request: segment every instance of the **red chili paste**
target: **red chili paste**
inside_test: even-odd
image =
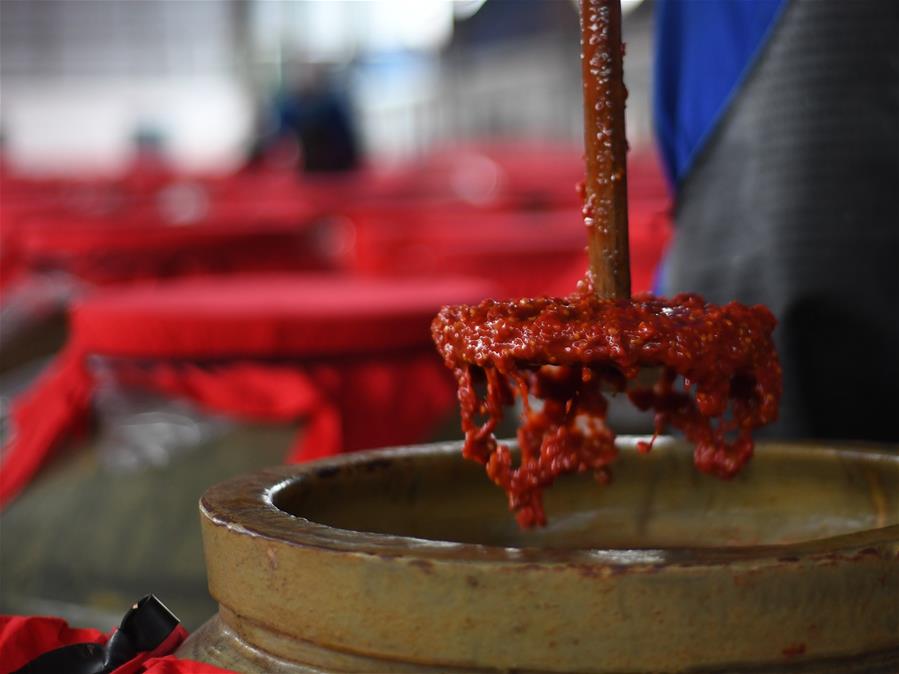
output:
[[[771,337],[777,320],[766,307],[734,303],[715,307],[693,293],[666,299],[645,295],[629,300],[597,300],[587,285],[570,297],[504,301],[486,300],[475,306],[445,306],[432,323],[432,335],[440,353],[457,378],[465,441],[462,455],[485,464],[488,476],[507,493],[510,507],[522,528],[546,524],[541,492],[563,473],[592,471],[601,484],[610,478],[609,467],[616,457],[613,431],[606,425],[607,391],[625,392],[640,410],[654,410],[657,435],[668,424],[681,430],[695,446],[694,461],[699,470],[724,478],[733,477],[753,454],[752,430],[776,419],[781,389],[781,370]],[[508,446],[498,442],[493,431],[517,396],[523,403],[523,417],[517,436],[521,456],[516,462]],[[633,382],[641,368],[659,368],[658,380],[648,389]],[[641,443],[640,451],[649,451],[652,443]],[[483,381],[487,391],[479,393]]]

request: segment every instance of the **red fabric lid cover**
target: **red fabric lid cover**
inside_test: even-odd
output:
[[[0,459],[0,507],[12,499],[51,458],[54,447],[89,411],[95,381],[85,362],[89,355],[131,357],[143,362],[119,363],[118,368],[131,384],[190,399],[205,408],[243,418],[265,420],[306,418],[302,442],[290,452],[289,460],[304,460],[362,448],[417,441],[435,419],[453,403],[454,386],[430,342],[429,323],[442,303],[473,302],[492,293],[483,283],[464,280],[407,283],[317,276],[182,281],[103,292],[83,301],[75,311],[69,345],[29,391],[15,401],[12,412],[14,426]],[[259,361],[280,356],[281,362]],[[147,367],[145,359],[159,359]]]
[[[72,336],[85,352],[112,356],[213,358],[239,356],[272,357],[302,357],[386,351],[430,345],[429,323],[442,305],[475,301],[491,295],[492,287],[484,282],[466,279],[442,279],[409,281],[379,280],[322,275],[204,278],[138,286],[96,294],[75,307],[72,317]]]

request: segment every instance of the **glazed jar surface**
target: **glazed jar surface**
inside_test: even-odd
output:
[[[588,672],[596,674],[659,672],[837,672],[874,674],[899,671],[899,453],[889,447],[760,442],[750,467],[729,483],[695,472],[689,445],[661,438],[648,456],[636,452],[636,438],[623,438],[612,484],[600,486],[587,476],[564,477],[545,493],[549,525],[522,532],[479,465],[461,459],[459,444],[429,445],[353,454],[308,464],[281,467],[227,481],[208,490],[200,505],[210,591],[220,612],[189,639],[178,654],[245,672]]]

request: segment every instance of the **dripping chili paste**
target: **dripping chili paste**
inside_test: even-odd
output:
[[[485,465],[488,476],[507,493],[510,507],[522,528],[546,524],[541,493],[561,474],[591,471],[601,484],[610,478],[609,467],[616,457],[615,434],[606,424],[607,392],[625,392],[640,410],[654,410],[656,434],[669,424],[678,429],[695,445],[694,461],[698,469],[725,479],[734,476],[753,454],[752,430],[776,419],[781,389],[781,370],[771,337],[776,321],[768,308],[734,303],[716,307],[693,293],[666,299],[645,295],[629,300],[598,300],[586,285],[571,297],[504,301],[486,300],[475,306],[445,306],[432,323],[432,336],[446,364],[456,375],[465,438],[463,455]],[[520,457],[495,438],[494,429],[517,397],[523,402],[523,417],[517,435]],[[654,368],[659,377],[651,386],[635,384],[637,374],[643,368]],[[639,450],[648,452],[652,443],[641,443]]]

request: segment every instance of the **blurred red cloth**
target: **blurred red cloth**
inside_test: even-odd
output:
[[[4,674],[17,670],[40,655],[54,649],[78,643],[105,643],[109,636],[97,629],[87,629],[71,628],[62,618],[31,616],[0,616],[0,663]]]
[[[0,674],[8,674],[19,669],[38,657],[50,651],[66,646],[84,643],[105,644],[112,635],[97,630],[72,628],[61,618],[36,616],[0,616]],[[235,674],[229,670],[198,662],[180,659],[170,655],[186,638],[187,632],[180,627],[154,651],[137,654],[135,658],[113,670],[111,674]]]
[[[193,279],[100,292],[77,305],[72,312],[70,343],[32,388],[13,403],[13,429],[0,463],[0,505],[7,503],[52,456],[54,448],[88,415],[96,382],[88,366],[89,355],[105,356],[123,383],[185,397],[208,409],[246,419],[275,420],[306,419],[305,431],[287,459],[304,460],[364,448],[420,441],[434,422],[453,408],[455,385],[433,348],[428,326],[442,304],[474,302],[495,293],[483,282],[461,279],[418,280],[414,283],[328,276],[263,276],[213,279]]]
[[[349,266],[360,273],[390,277],[432,277],[448,273],[489,278],[505,297],[569,294],[586,271],[585,234],[575,184],[583,179],[582,152],[563,146],[511,143],[507,145],[495,143],[434,152],[400,171],[391,189],[397,194],[418,194],[418,199],[371,200],[348,208],[346,213],[355,226],[355,244]],[[670,196],[659,162],[653,152],[643,152],[630,156],[628,181],[630,254],[633,293],[651,291],[655,272],[670,237]]]
[[[484,278],[495,284],[504,297],[563,296],[571,293],[587,269],[586,238],[580,210],[525,212],[482,212],[470,210],[439,211],[386,208],[361,209],[350,216],[355,225],[355,255],[351,265],[357,272],[382,277],[435,277],[451,274]],[[634,294],[652,290],[655,271],[670,237],[670,224],[667,198],[633,198],[629,205],[629,225],[632,287]]]
[[[436,277],[449,274],[474,276],[487,279],[496,285],[503,297],[523,297],[539,295],[566,295],[573,291],[578,280],[583,277],[587,264],[584,229],[578,210],[531,212],[487,212],[457,209],[404,211],[386,207],[365,209],[351,216],[356,225],[355,269],[361,273],[389,277]]]
[[[396,166],[371,166],[344,176],[311,178],[291,171],[246,171],[218,177],[151,173],[152,181],[138,169],[116,180],[32,180],[5,178],[0,182],[5,197],[0,205],[0,287],[22,273],[60,269],[92,284],[221,272],[331,269],[342,264],[353,234],[342,227],[338,214],[362,215],[355,257],[347,262],[369,272],[394,274],[475,273],[498,279],[509,295],[566,294],[572,266],[583,264],[577,183],[584,178],[582,150],[574,145],[516,140],[474,142],[451,148],[440,148]],[[630,205],[632,284],[635,292],[647,291],[669,235],[669,192],[655,153],[642,150],[629,156],[628,190]],[[551,227],[540,240],[526,223],[541,212],[566,213],[573,214],[568,228]],[[434,234],[434,217],[460,224],[454,239],[446,226]],[[372,220],[393,222],[390,227],[369,227]],[[470,234],[484,223],[485,235]],[[501,219],[505,219],[504,239],[499,238]]]
[[[0,202],[0,262],[0,286],[29,273],[59,270],[91,283],[107,283],[192,274],[243,271],[316,270],[333,268],[337,260],[329,247],[328,214],[348,198],[347,189],[360,189],[360,181],[307,185],[293,172],[215,177],[166,173],[149,181],[135,179],[132,173],[113,179],[28,179],[6,175],[0,177],[3,198]]]
[[[382,177],[379,191],[392,201],[413,199],[425,202],[468,205],[491,210],[531,210],[556,209],[580,206],[575,185],[584,178],[583,150],[572,144],[536,141],[531,139],[488,140],[484,139],[450,147],[438,147],[422,156],[406,162]]]
[[[192,224],[174,225],[133,214],[120,218],[58,217],[46,216],[3,228],[4,263],[10,265],[3,277],[9,280],[16,276],[53,271],[66,272],[78,280],[99,284],[200,274],[253,271],[323,270],[335,267],[336,259],[321,244],[326,240],[328,221],[316,219],[316,214],[292,208],[269,220],[254,218],[247,214],[241,219],[238,210],[218,219],[208,219]]]

